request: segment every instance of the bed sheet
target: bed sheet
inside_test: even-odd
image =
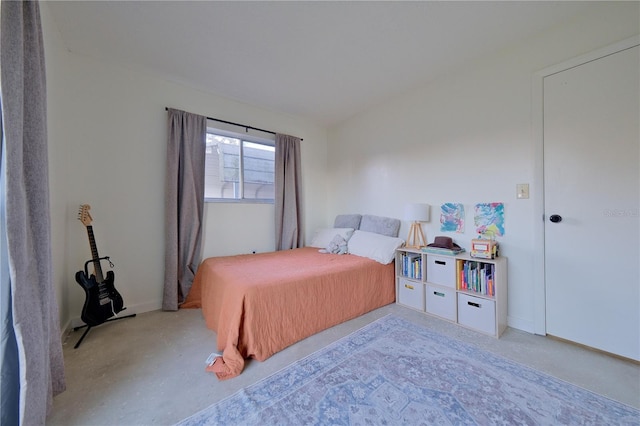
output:
[[[352,255],[322,254],[316,248],[307,247],[267,253],[207,258],[202,262],[195,276],[193,285],[182,308],[201,308],[208,327],[217,333],[217,349],[222,352],[222,358],[214,371],[220,380],[238,376],[244,367],[245,358],[254,358],[261,361],[292,344],[323,330],[395,301],[394,263],[383,265],[368,258]]]

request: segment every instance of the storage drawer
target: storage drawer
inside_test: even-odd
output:
[[[424,284],[422,283],[409,280],[403,278],[399,278],[398,304],[399,303],[424,312]]]
[[[456,294],[455,290],[427,285],[426,288],[426,312],[433,314],[452,321],[456,321]]]
[[[494,301],[472,296],[466,294],[458,293],[458,323],[467,327],[492,335],[496,335],[495,316],[495,303]]]
[[[456,273],[455,268],[456,258],[427,255],[427,281],[431,283],[447,286],[455,289],[456,277]]]

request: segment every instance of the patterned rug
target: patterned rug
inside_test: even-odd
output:
[[[392,315],[388,315],[311,355],[213,405],[181,422],[180,426],[203,425],[518,425],[640,425],[640,411],[459,341],[441,335]]]

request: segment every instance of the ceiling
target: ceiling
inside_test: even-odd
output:
[[[324,1],[197,1],[52,1],[47,4],[64,44],[70,52],[120,64],[128,68],[152,73],[162,78],[215,94],[284,113],[307,118],[323,126],[332,126],[361,111],[420,85],[468,61],[510,46],[597,5],[593,2],[555,1],[516,2],[502,1],[414,1],[410,2]]]

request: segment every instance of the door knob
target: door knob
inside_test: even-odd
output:
[[[562,217],[560,215],[554,214],[549,217],[549,220],[554,223],[558,223],[562,221]]]

